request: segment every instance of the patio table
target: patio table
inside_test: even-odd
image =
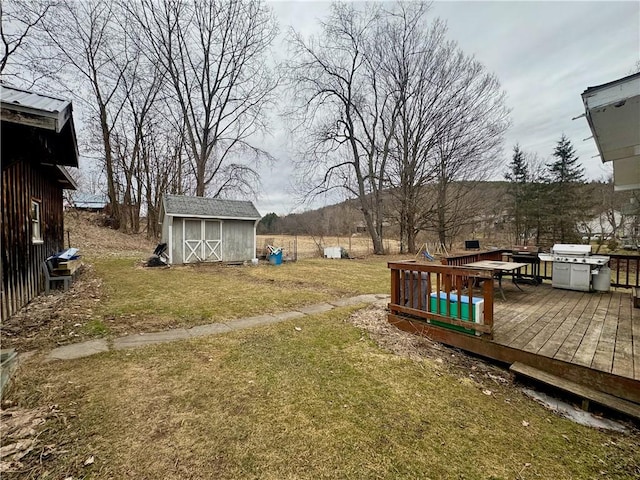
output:
[[[512,281],[517,288],[522,291],[522,289],[515,280],[515,274],[522,268],[527,266],[527,263],[508,262],[488,260],[483,260],[462,265],[465,267],[482,269],[487,270],[492,270],[495,277],[497,277],[499,284],[499,290],[503,299],[506,300],[502,286],[502,276],[506,273],[512,275]]]

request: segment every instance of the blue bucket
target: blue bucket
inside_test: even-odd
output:
[[[282,263],[282,250],[278,251],[279,252],[269,254],[269,258],[268,256],[269,262],[273,265],[281,265]]]

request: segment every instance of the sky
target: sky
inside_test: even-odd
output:
[[[640,2],[528,2],[440,1],[433,4],[432,15],[447,21],[449,39],[456,41],[465,53],[473,55],[498,77],[507,95],[507,104],[511,111],[511,127],[506,134],[503,155],[505,169],[510,162],[513,145],[518,144],[525,153],[536,154],[544,161],[549,161],[554,148],[563,133],[571,140],[589,180],[602,180],[611,174],[611,168],[602,164],[585,118],[571,119],[585,113],[580,94],[589,87],[603,84],[628,75],[640,57]],[[321,199],[310,205],[301,205],[293,194],[290,138],[283,129],[275,129],[264,145],[277,159],[276,164],[261,168],[262,186],[255,203],[262,216],[271,212],[283,215],[336,202],[336,198]],[[291,27],[307,36],[318,32],[318,20],[327,15],[331,3],[299,0],[294,2],[275,1],[269,2],[281,24],[281,32]],[[495,179],[502,179],[504,169]]]

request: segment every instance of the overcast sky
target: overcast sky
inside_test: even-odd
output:
[[[626,76],[640,58],[640,2],[523,2],[443,1],[434,3],[431,14],[446,21],[449,29],[449,38],[456,41],[465,52],[473,55],[498,77],[507,95],[507,103],[511,110],[512,126],[507,133],[503,154],[505,166],[509,163],[513,146],[518,143],[525,152],[537,154],[545,160],[549,159],[563,131],[572,142],[589,179],[602,179],[610,174],[610,168],[602,165],[593,139],[584,140],[591,135],[585,118],[571,119],[584,113],[581,94],[587,87],[599,85]],[[266,145],[279,159],[275,165],[261,170],[263,186],[255,205],[262,215],[273,211],[281,215],[303,208],[296,204],[291,189],[291,171],[288,138],[284,131],[275,130]],[[285,33],[290,26],[306,35],[318,32],[318,19],[326,16],[330,2],[299,1],[292,2],[270,1]]]

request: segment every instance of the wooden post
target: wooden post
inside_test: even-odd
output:
[[[399,277],[400,271],[392,268],[391,270],[391,287],[390,292],[391,296],[390,303],[395,305],[399,304]]]
[[[494,303],[493,299],[494,293],[494,279],[486,279],[483,283],[483,296],[485,303],[484,307],[485,315],[484,320],[484,324],[490,327],[490,332],[488,335],[490,339],[493,339],[493,319]]]

